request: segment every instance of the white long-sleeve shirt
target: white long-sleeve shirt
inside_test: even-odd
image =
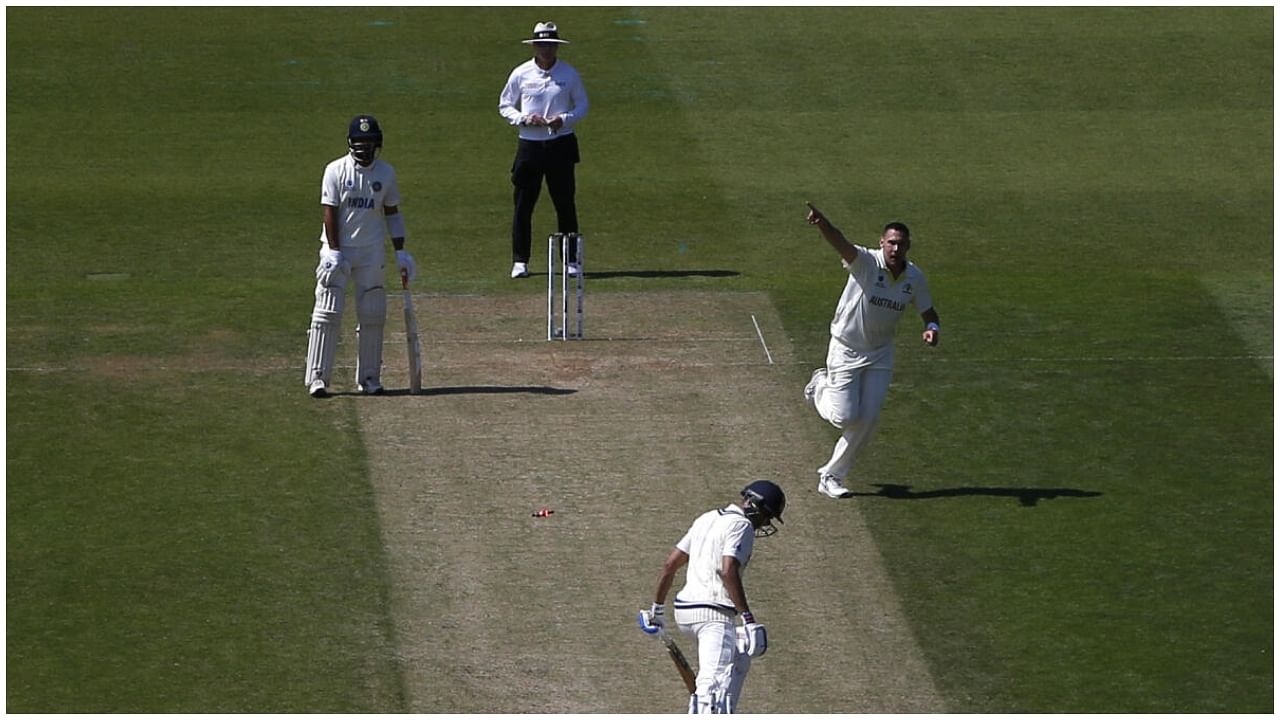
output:
[[[533,58],[513,69],[500,95],[499,112],[511,125],[519,126],[519,137],[524,140],[545,141],[572,133],[575,127],[587,115],[589,103],[585,89],[577,70],[559,58],[550,70],[542,70]],[[533,113],[554,121],[558,116],[564,123],[558,131],[552,131],[549,127],[524,125],[525,120]]]

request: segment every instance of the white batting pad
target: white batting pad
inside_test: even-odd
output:
[[[357,384],[370,379],[379,383],[382,364],[384,329],[386,318],[386,301],[385,290],[381,287],[374,287],[360,294],[357,300],[357,315],[359,323],[357,327],[358,350],[357,357],[356,378]]]
[[[345,291],[343,287],[327,287],[318,283],[316,289],[316,301],[313,311],[309,333],[308,348],[304,380],[304,385],[308,385],[317,378],[329,384],[336,351],[336,344],[339,331],[345,298]]]

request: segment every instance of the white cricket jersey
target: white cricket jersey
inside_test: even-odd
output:
[[[726,589],[720,574],[723,556],[732,556],[738,559],[740,571],[744,570],[751,556],[755,536],[753,527],[740,506],[731,504],[725,508],[709,511],[698,517],[675,547],[689,555],[686,573],[686,584],[674,599],[673,607],[680,608],[715,607],[736,614],[735,606]]]
[[[871,366],[893,367],[894,339],[898,323],[907,307],[914,307],[919,314],[933,307],[924,272],[908,260],[906,269],[896,280],[886,265],[883,250],[856,246],[859,255],[853,264],[844,264],[850,275],[839,301],[830,328],[831,335],[851,350],[857,357],[852,367]]]
[[[549,71],[541,69],[533,58],[513,69],[500,95],[499,112],[511,125],[520,125],[519,134],[522,140],[544,141],[572,133],[575,126],[588,114],[589,102],[582,81],[577,70],[559,58]],[[532,113],[551,119],[563,117],[563,125],[556,133],[544,126],[525,126],[520,123]]]
[[[397,207],[401,201],[395,170],[390,164],[378,159],[368,167],[360,166],[349,153],[327,164],[322,183],[321,204],[336,207],[338,212],[339,249],[377,246],[386,241],[387,229],[383,208],[388,206]],[[328,245],[323,226],[320,241]]]

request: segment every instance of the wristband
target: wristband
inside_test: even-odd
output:
[[[940,327],[938,323],[935,322],[931,322],[926,325],[926,331],[931,330],[936,332],[940,332]]]
[[[386,216],[386,221],[389,233],[392,238],[399,238],[404,239],[406,235],[405,223],[401,213],[397,213]]]
[[[753,614],[749,611],[744,611],[742,614],[743,624],[754,624],[754,619]]]

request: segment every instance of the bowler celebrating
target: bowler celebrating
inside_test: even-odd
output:
[[[843,484],[858,455],[871,438],[891,382],[894,359],[894,337],[898,323],[908,306],[917,309],[926,325],[921,339],[930,346],[938,344],[940,328],[924,273],[906,258],[911,244],[910,232],[905,224],[894,222],[884,226],[877,251],[854,245],[811,204],[806,221],[816,226],[823,238],[839,253],[849,276],[831,322],[826,367],[815,370],[803,393],[806,401],[821,417],[842,431],[829,461],[819,469],[818,491],[831,498],[844,498],[853,495]]]

